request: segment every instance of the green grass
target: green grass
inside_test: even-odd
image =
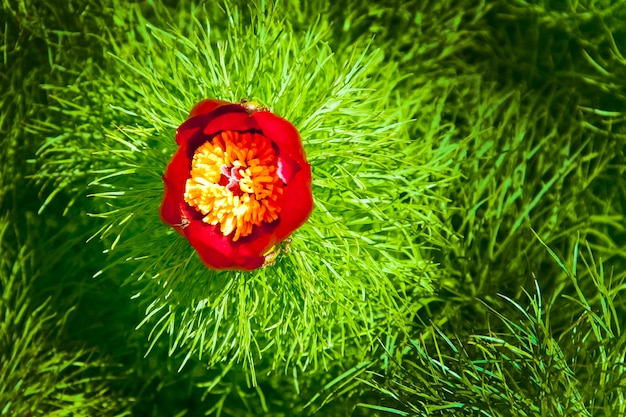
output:
[[[359,404],[366,410],[384,410],[396,415],[435,415],[542,416],[546,415],[617,416],[626,414],[623,390],[626,378],[623,360],[626,338],[621,330],[624,308],[620,293],[624,291],[625,273],[607,275],[598,265],[589,246],[580,249],[576,243],[573,264],[568,265],[548,247],[544,248],[561,270],[562,284],[550,294],[542,294],[540,286],[543,277],[538,273],[533,289],[516,301],[501,293],[499,299],[482,305],[481,313],[487,328],[469,333],[445,334],[434,322],[417,338],[399,347],[386,346],[387,362],[382,371],[369,371],[363,381],[383,394],[382,402]],[[583,290],[578,282],[590,282]]]
[[[99,410],[137,415],[494,415],[623,415],[625,228],[626,2],[617,1],[376,2],[223,2],[201,5],[194,2],[71,2],[4,0],[0,109],[0,202],[3,218],[2,272],[4,353],[0,375],[4,388],[29,380],[36,391],[57,399],[45,406],[19,388],[0,392],[0,405],[10,397],[9,413],[89,415]],[[160,222],[161,175],[175,148],[174,131],[197,101],[208,97],[257,99],[299,127],[313,172],[315,209],[309,222],[294,234],[291,249],[273,266],[246,274],[205,270],[188,244]],[[34,362],[45,376],[32,381],[29,368]],[[13,342],[33,360],[13,354]],[[67,368],[66,373],[49,373],[55,366]]]
[[[63,311],[57,310],[54,304],[62,299],[42,294],[42,289],[38,287],[40,280],[36,253],[30,240],[16,247],[11,242],[19,240],[6,215],[0,219],[0,336],[0,393],[1,415],[19,416],[28,415],[38,416],[99,415],[116,416],[127,415],[131,399],[112,391],[113,382],[127,372],[99,352],[95,346],[86,346],[67,334],[68,323],[76,312],[76,306],[66,301]]]
[[[272,7],[246,22],[233,5],[225,16],[227,37],[213,44],[214,28],[206,21],[191,17],[192,35],[186,38],[180,31],[159,29],[146,21],[136,10],[130,14],[139,24],[126,42],[111,43],[105,68],[68,86],[44,86],[54,106],[74,129],[55,132],[39,150],[40,169],[36,177],[51,197],[63,190],[88,194],[94,201],[91,216],[104,219],[94,236],[105,241],[113,257],[97,276],[123,261],[137,269],[126,281],[137,289],[136,297],[147,309],[143,324],[152,326],[151,344],[168,337],[171,355],[183,349],[182,365],[193,356],[212,364],[243,360],[252,371],[256,359],[268,355],[275,358],[275,368],[298,362],[302,367],[327,368],[327,361],[345,355],[346,345],[368,347],[382,331],[405,331],[412,319],[411,304],[419,294],[432,292],[431,280],[436,271],[426,252],[446,242],[431,203],[442,199],[430,190],[449,179],[450,174],[431,159],[433,141],[412,142],[406,129],[411,104],[387,95],[399,78],[393,64],[383,64],[381,52],[360,41],[338,58],[323,40],[329,30],[319,22],[295,33]],[[159,221],[158,210],[162,194],[161,175],[175,148],[173,133],[191,107],[204,96],[236,101],[244,96],[258,99],[299,127],[313,170],[316,208],[309,223],[294,235],[289,256],[284,256],[276,266],[251,273],[215,273],[203,267],[188,244]],[[173,51],[168,56],[157,53],[163,50]]]

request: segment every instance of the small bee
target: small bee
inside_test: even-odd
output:
[[[239,103],[241,105],[250,113],[256,112],[259,111],[266,111],[270,110],[267,107],[256,101],[251,100],[247,98],[242,98]]]

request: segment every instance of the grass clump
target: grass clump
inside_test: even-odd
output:
[[[128,399],[111,393],[110,381],[114,376],[111,363],[99,356],[95,349],[82,346],[64,344],[63,339],[68,319],[75,311],[71,306],[62,314],[55,312],[54,303],[59,300],[49,297],[40,303],[35,284],[37,277],[36,259],[33,250],[27,245],[15,247],[12,242],[14,238],[7,216],[0,218],[0,336],[0,402],[2,415],[21,416],[45,416],[91,415],[116,416],[127,415]]]
[[[447,222],[458,233],[440,259],[450,276],[437,296],[426,300],[411,340],[398,342],[392,335],[380,340],[391,356],[375,364],[371,374],[361,369],[359,378],[376,386],[383,401],[368,398],[376,393],[363,393],[363,414],[385,412],[400,415],[623,415],[620,393],[624,378],[620,364],[624,341],[619,327],[623,320],[624,223],[625,180],[623,169],[625,138],[621,81],[623,24],[618,6],[605,9],[590,2],[563,3],[558,11],[553,3],[486,2],[485,12],[479,19],[461,20],[461,29],[475,32],[471,38],[479,40],[448,61],[451,72],[462,75],[436,87],[446,103],[439,117],[449,123],[457,152],[453,165],[464,175],[450,187]],[[553,253],[537,242],[543,242],[569,258],[555,263]],[[579,255],[578,241],[587,244],[586,256]],[[407,63],[415,69],[424,68],[418,60]],[[555,20],[554,16],[567,16],[567,24]],[[402,370],[385,373],[400,362]],[[342,386],[358,385],[347,377]],[[507,303],[495,294],[506,294]],[[590,61],[602,62],[601,69]]]
[[[167,335],[171,354],[182,352],[182,364],[194,356],[211,364],[243,360],[251,370],[258,358],[270,354],[276,367],[295,362],[303,369],[323,367],[345,354],[348,345],[359,346],[362,356],[383,329],[406,331],[412,320],[412,304],[419,295],[433,291],[431,281],[436,272],[427,250],[445,243],[445,234],[435,214],[440,197],[433,190],[451,175],[429,159],[432,142],[412,142],[406,131],[410,104],[389,95],[400,78],[393,63],[384,63],[382,54],[362,40],[337,56],[324,39],[330,35],[327,25],[320,20],[296,32],[272,5],[252,6],[250,18],[229,3],[222,15],[205,21],[202,10],[191,10],[177,28],[163,29],[149,22],[136,6],[125,17],[132,27],[125,40],[102,39],[109,51],[104,70],[91,66],[70,84],[44,87],[64,123],[40,148],[38,178],[50,196],[61,190],[94,196],[92,216],[104,219],[95,236],[105,241],[112,256],[99,275],[122,263],[132,264],[136,271],[128,280],[147,313],[142,324],[153,326],[152,344]],[[162,193],[161,175],[175,148],[174,132],[195,102],[208,96],[237,101],[242,97],[256,98],[295,124],[302,135],[313,170],[316,209],[308,223],[294,235],[290,253],[274,266],[249,273],[218,273],[204,269],[187,243],[162,225],[157,215]],[[156,5],[155,15],[166,14]]]
[[[36,339],[61,362],[75,353],[85,364],[63,376],[85,376],[87,399],[73,397],[74,404],[99,406],[90,393],[103,392],[102,401],[119,392],[132,399],[135,415],[494,415],[623,415],[623,410],[624,224],[625,196],[624,2],[483,1],[437,2],[414,1],[352,2],[227,2],[206,4],[110,1],[101,3],[6,2],[1,108],[0,204],[17,236],[34,236],[34,252],[15,253],[5,244],[7,272],[21,256],[45,266],[26,291],[10,271],[5,298],[18,297],[41,323],[38,336],[54,324],[60,337]],[[316,208],[309,222],[294,234],[291,250],[270,267],[251,273],[218,273],[204,269],[186,241],[162,225],[157,213],[162,194],[161,175],[175,148],[174,131],[197,101],[208,97],[258,100],[294,123],[301,132],[313,171]],[[7,313],[8,330],[34,326]],[[27,371],[14,361],[9,384]],[[52,360],[47,351],[33,350],[41,364]],[[92,364],[112,379],[92,378]],[[49,377],[39,393],[57,386]],[[30,398],[21,398],[18,410],[27,410]],[[35,190],[26,178],[35,168]]]
[[[623,173],[625,130],[622,108],[626,105],[615,83],[624,69],[619,39],[625,28],[618,12],[607,14],[603,8],[582,2],[573,3],[562,10],[544,3],[511,6],[508,2],[491,1],[478,8],[458,12],[459,31],[471,42],[445,58],[446,70],[436,65],[424,65],[421,59],[409,60],[405,65],[416,72],[432,69],[415,80],[413,92],[425,88],[424,79],[441,74],[441,82],[428,87],[442,103],[440,112],[426,115],[447,124],[452,143],[457,145],[449,168],[463,175],[446,189],[449,201],[444,216],[449,227],[457,233],[438,259],[454,279],[447,283],[454,306],[462,299],[472,306],[475,296],[485,297],[504,290],[519,293],[520,286],[526,286],[533,267],[551,265],[544,251],[535,242],[530,228],[535,230],[546,243],[564,253],[571,253],[573,240],[579,235],[607,262],[619,262],[624,240],[624,177]],[[592,37],[602,46],[606,73],[595,83],[587,82],[598,74],[585,57]],[[569,18],[566,26],[549,18],[562,15]],[[417,124],[412,134],[419,138],[425,129]],[[451,311],[446,312],[463,321],[464,313],[455,314]],[[533,36],[520,36],[526,31]]]
[[[528,292],[520,301],[504,296],[483,305],[482,313],[487,327],[469,334],[446,334],[434,323],[420,334],[420,338],[398,347],[388,346],[385,373],[374,372],[366,376],[367,383],[384,394],[382,402],[363,404],[364,410],[375,410],[397,415],[442,415],[539,416],[549,415],[616,416],[626,413],[623,390],[626,376],[623,359],[626,336],[622,333],[621,322],[624,313],[623,294],[626,274],[623,270],[606,272],[600,268],[588,244],[583,251],[576,247],[572,262],[569,266],[548,248],[547,252],[562,270],[563,284],[548,296],[540,291],[541,273],[536,276],[534,293]],[[582,281],[590,284],[581,289]]]

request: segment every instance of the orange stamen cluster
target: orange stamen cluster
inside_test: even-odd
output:
[[[212,225],[220,225],[221,232],[227,236],[234,232],[233,241],[251,234],[254,227],[277,220],[280,212],[279,198],[283,193],[283,183],[277,173],[278,159],[270,140],[260,134],[248,132],[237,132],[228,131],[219,134],[198,148],[194,154],[189,178],[186,183],[184,198],[187,203],[204,215],[203,221]]]

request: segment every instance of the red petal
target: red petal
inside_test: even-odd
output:
[[[201,101],[197,104],[194,107],[191,111],[188,118],[191,118],[198,115],[211,113],[212,111],[221,106],[231,104],[231,103],[222,100],[214,99],[206,99]]]
[[[166,168],[163,178],[164,182],[171,188],[172,192],[180,193],[181,199],[184,192],[187,179],[190,177],[191,161],[187,154],[187,147],[183,145],[179,147]]]
[[[292,158],[299,164],[303,166],[306,162],[305,153],[298,131],[290,122],[270,112],[262,111],[252,113],[252,116],[257,122],[264,135],[273,141],[278,147],[281,154],[285,153]]]
[[[181,224],[182,220],[181,218],[180,201],[180,193],[174,192],[165,182],[164,197],[160,209],[160,214],[163,221],[167,224],[174,227]]]
[[[185,203],[183,198],[186,182],[190,175],[190,168],[191,162],[186,154],[186,146],[180,146],[167,166],[163,176],[164,186],[164,198],[161,207],[160,213],[163,221],[173,227],[180,231],[177,226],[182,224],[181,205]]]
[[[280,154],[278,158],[278,165],[277,174],[282,181],[286,184],[290,182],[292,177],[301,169],[300,165],[294,160],[290,156]]]
[[[244,131],[254,129],[259,129],[259,126],[255,120],[244,110],[244,112],[233,111],[216,117],[208,122],[203,129],[203,133],[208,136],[211,136],[222,131]]]
[[[284,240],[296,229],[306,222],[313,209],[313,201],[311,187],[311,172],[309,164],[307,164],[293,177],[291,181],[285,188],[280,216],[280,222],[274,233],[279,242]]]
[[[264,258],[261,253],[253,252],[245,245],[234,242],[228,237],[224,236],[219,230],[219,226],[208,225],[200,220],[192,220],[189,225],[184,231],[191,245],[195,248],[204,264],[214,269],[249,270],[255,269],[261,266],[264,262]]]
[[[205,140],[222,131],[244,131],[253,129],[260,130],[259,126],[254,119],[246,112],[244,108],[238,105],[224,105],[209,114],[203,114],[190,118],[180,125],[177,131],[176,140],[179,145],[188,144],[191,150],[201,145]],[[200,131],[206,138],[197,136]]]
[[[188,127],[183,127],[187,124],[185,121],[177,130],[176,137],[176,141],[178,145],[186,144],[189,140],[193,136],[201,130],[201,126],[195,126],[190,128]]]
[[[265,231],[263,227],[258,227],[255,234],[254,230],[250,236],[239,240],[235,249],[237,257],[248,258],[259,258],[264,259],[263,254],[272,248],[278,241],[274,233]]]

